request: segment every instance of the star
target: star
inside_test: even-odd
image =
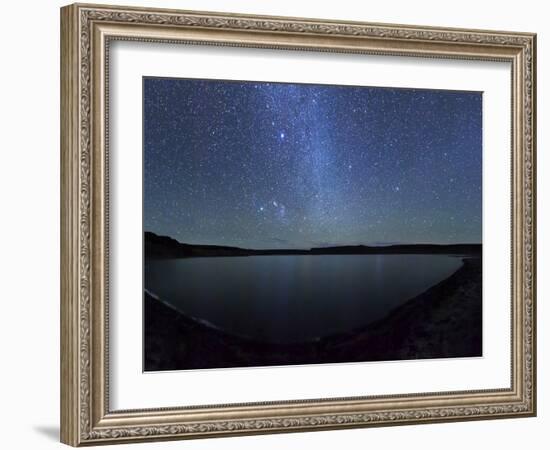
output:
[[[328,245],[352,245],[382,242],[406,242],[449,243],[481,242],[482,216],[482,96],[481,92],[262,82],[163,78],[145,77],[143,87],[143,221],[145,230],[173,237],[185,243],[231,245],[253,248],[308,248],[316,242]]]

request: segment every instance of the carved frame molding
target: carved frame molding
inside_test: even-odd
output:
[[[535,256],[536,245],[535,178],[535,69],[536,38],[535,34],[454,29],[271,17],[74,4],[61,9],[61,144],[62,191],[61,310],[61,440],[73,446],[135,441],[314,430],[333,428],[530,416],[536,415]],[[302,50],[508,61],[512,66],[512,290],[512,386],[508,389],[298,401],[131,411],[110,411],[108,393],[108,169],[108,73],[109,43],[114,39],[293,49]]]

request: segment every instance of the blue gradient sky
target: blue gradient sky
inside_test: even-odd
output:
[[[230,245],[251,248],[306,248],[332,245],[410,243],[481,243],[482,193],[482,93],[470,92],[204,80],[144,78],[144,229],[188,243]]]

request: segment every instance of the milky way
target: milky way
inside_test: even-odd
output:
[[[306,248],[331,245],[409,243],[481,243],[482,185],[482,93],[470,92],[207,80],[144,78],[144,229],[188,243],[230,245],[251,248]]]

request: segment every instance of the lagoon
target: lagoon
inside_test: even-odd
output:
[[[394,309],[450,276],[463,264],[461,258],[453,255],[383,254],[379,255],[271,255],[236,257],[196,257],[176,259],[145,260],[145,289],[183,314],[234,335],[243,336],[262,342],[295,343],[305,342],[336,334],[352,332],[384,317]]]

